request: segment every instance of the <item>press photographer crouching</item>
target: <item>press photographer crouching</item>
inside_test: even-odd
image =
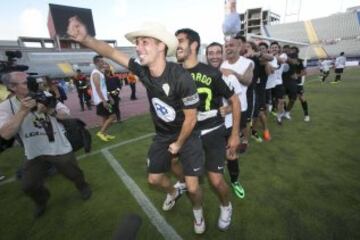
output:
[[[66,118],[69,114],[69,109],[63,104],[54,100],[51,94],[36,89],[36,82],[32,79],[25,73],[16,71],[2,75],[2,81],[15,95],[0,104],[0,135],[5,139],[9,139],[16,136],[20,139],[24,148],[26,160],[23,167],[22,186],[23,191],[35,202],[35,207],[34,216],[38,217],[44,214],[50,193],[44,185],[44,181],[47,174],[47,167],[49,163],[53,164],[59,172],[74,183],[81,195],[82,199],[86,200],[90,198],[92,193],[88,183],[85,181],[83,172],[78,165],[71,145],[65,135],[64,127],[57,120],[57,118]]]

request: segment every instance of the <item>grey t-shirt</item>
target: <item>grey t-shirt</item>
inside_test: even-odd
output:
[[[50,119],[52,126],[54,134],[54,141],[50,142],[44,128],[42,126],[39,121],[39,119],[44,117],[44,114],[33,113],[29,113],[24,119],[23,123],[22,123],[18,133],[23,143],[26,158],[30,160],[39,156],[44,155],[59,155],[66,154],[72,151],[71,145],[65,135],[65,130],[63,126],[55,118],[50,116]],[[0,104],[0,128],[14,116],[11,107],[10,102],[6,100]],[[20,101],[15,97],[11,97],[9,100],[12,102],[15,113],[20,110]],[[62,110],[68,111],[67,107],[61,103],[58,103],[56,107],[56,111]]]

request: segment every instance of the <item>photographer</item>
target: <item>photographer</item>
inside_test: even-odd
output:
[[[50,94],[42,91],[30,94],[28,86],[28,81],[27,74],[23,72],[13,72],[3,75],[2,79],[4,83],[15,95],[0,104],[0,135],[5,139],[9,139],[16,135],[21,141],[24,148],[26,160],[23,167],[22,186],[23,190],[35,203],[34,217],[40,217],[45,211],[47,202],[51,194],[44,185],[44,180],[47,173],[47,166],[49,162],[55,165],[59,173],[63,174],[67,178],[73,182],[84,200],[90,199],[91,194],[91,190],[89,186],[85,181],[82,170],[79,168],[71,146],[65,135],[63,126],[59,124],[56,118],[61,118],[69,115],[69,110],[65,105],[58,103],[53,104],[55,108],[51,108],[49,103],[51,98]]]

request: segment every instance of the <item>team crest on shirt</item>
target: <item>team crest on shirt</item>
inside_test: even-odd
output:
[[[161,100],[157,98],[152,98],[151,101],[157,116],[162,120],[165,122],[170,122],[174,121],[176,117],[176,113],[173,107],[167,104]]]
[[[166,83],[162,85],[162,89],[163,89],[167,97],[168,96],[169,96],[170,87],[168,83]]]

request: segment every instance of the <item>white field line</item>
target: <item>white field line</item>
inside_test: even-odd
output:
[[[93,151],[90,153],[84,154],[77,157],[78,160],[100,153],[101,153],[102,150],[109,150],[124,145],[138,141],[154,136],[154,133],[151,133],[143,135],[142,136],[131,139],[114,144],[103,148],[99,150]],[[3,185],[14,182],[16,179],[16,177],[14,176],[0,182],[0,186]]]
[[[120,164],[109,151],[108,149],[102,151],[104,156],[117,175],[118,175],[140,206],[146,214],[152,223],[162,235],[165,239],[180,240],[182,239],[172,227],[173,226],[169,225],[163,217],[157,210],[151,202],[147,197],[141,190],[139,187],[126,172]]]

